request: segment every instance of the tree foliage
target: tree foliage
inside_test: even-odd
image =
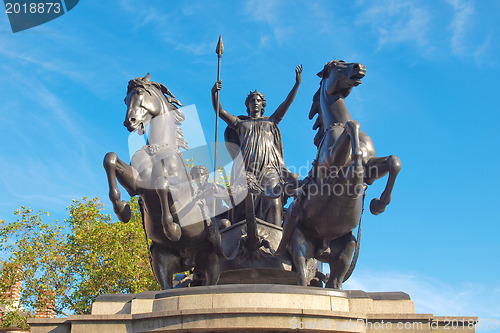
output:
[[[29,208],[23,207],[15,212],[17,219],[11,223],[0,220],[0,251],[7,255],[9,263],[22,269],[23,285],[20,303],[26,309],[35,309],[38,296],[48,290],[56,291],[56,314],[90,314],[92,303],[98,295],[106,293],[135,293],[159,288],[150,269],[148,248],[136,199],[131,200],[132,218],[128,224],[112,221],[110,215],[104,213],[102,204],[97,198],[91,199],[83,198],[81,202],[74,200],[72,205],[68,207],[69,217],[63,222],[45,222],[50,214],[43,212],[35,212]],[[0,281],[0,291],[6,290],[11,282],[2,277]]]
[[[2,312],[1,324],[0,327],[3,329],[8,329],[17,328],[28,331],[30,326],[27,323],[27,317],[31,316],[30,312],[25,311],[21,308],[19,303],[15,300],[14,295],[18,286],[18,282],[20,279],[21,274],[20,267],[11,263],[3,263],[1,272],[0,297],[0,304]]]

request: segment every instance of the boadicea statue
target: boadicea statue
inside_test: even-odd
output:
[[[214,109],[219,112],[219,117],[228,124],[224,134],[229,151],[233,156],[237,153],[241,153],[246,171],[255,175],[258,183],[267,192],[274,189],[278,184],[297,180],[298,176],[292,173],[285,167],[282,138],[278,125],[287,112],[295,97],[301,81],[302,65],[298,65],[295,70],[295,83],[285,100],[268,118],[264,116],[266,100],[263,94],[257,91],[250,92],[245,102],[248,115],[240,116],[235,116],[224,109],[218,101],[218,93],[221,89],[221,81],[216,82],[212,89],[212,102]],[[256,197],[254,204],[256,217],[273,224],[282,227],[283,195],[275,198]],[[236,208],[234,218],[236,223],[244,218],[245,209],[243,204]],[[232,147],[240,147],[236,153]]]
[[[116,214],[121,221],[128,222],[131,216],[130,208],[127,202],[121,200],[117,180],[126,189],[130,196],[140,195],[139,203],[146,235],[151,241],[150,250],[153,272],[162,289],[172,288],[172,274],[187,271],[195,265],[198,273],[203,272],[205,284],[216,284],[219,278],[219,258],[224,258],[218,226],[212,219],[205,201],[199,199],[193,187],[192,181],[179,148],[188,149],[179,126],[184,119],[184,114],[177,108],[182,105],[163,84],[151,81],[148,73],[144,78],[137,77],[129,82],[125,101],[127,112],[124,125],[130,132],[137,131],[141,136],[145,133],[148,123],[150,127],[146,145],[134,154],[130,165],[125,163],[112,151],[104,157],[104,166],[107,173],[109,188],[109,196]]]
[[[357,249],[351,262],[356,245],[356,240],[352,232],[359,224],[363,208],[365,188],[379,178],[389,174],[385,189],[380,197],[371,201],[370,210],[374,215],[382,213],[390,201],[395,179],[401,168],[399,158],[393,155],[386,157],[375,157],[375,150],[371,138],[361,130],[358,122],[352,119],[344,101],[354,87],[359,85],[366,72],[365,65],[334,60],[327,63],[318,75],[321,79],[320,87],[314,96],[309,118],[318,116],[313,128],[318,130],[314,142],[318,150],[312,169],[307,178],[295,184],[300,186],[299,193],[287,211],[282,240],[277,251],[281,253],[287,245],[292,256],[297,272],[299,285],[307,285],[306,262],[307,258],[315,258],[330,265],[330,276],[326,284],[328,288],[341,289],[343,283],[350,275],[357,256]]]
[[[126,222],[130,219],[131,211],[126,201],[121,201],[117,179],[131,196],[138,195],[146,235],[151,241],[150,251],[153,271],[162,289],[172,288],[172,274],[194,269],[194,284],[216,284],[221,276],[224,283],[293,283],[296,277],[299,285],[319,284],[318,279],[324,281],[328,288],[341,289],[343,283],[353,271],[358,253],[360,228],[356,239],[352,232],[360,223],[366,187],[385,175],[389,175],[385,189],[380,197],[371,201],[370,209],[373,214],[381,214],[389,203],[396,177],[400,170],[400,161],[396,156],[376,157],[373,142],[360,128],[359,123],[353,120],[344,102],[353,88],[359,85],[366,71],[362,64],[333,60],[318,74],[321,78],[320,88],[314,96],[309,118],[318,115],[313,129],[318,129],[314,142],[319,149],[312,169],[304,180],[299,180],[284,167],[282,140],[278,125],[295,97],[301,78],[302,66],[296,67],[296,81],[287,98],[270,117],[263,117],[265,102],[263,95],[255,92],[250,94],[246,102],[249,115],[237,117],[224,110],[218,101],[221,84],[218,80],[211,91],[214,107],[220,116],[228,125],[225,135],[228,149],[236,149],[230,154],[241,154],[247,183],[234,187],[244,195],[243,208],[236,206],[230,214],[219,214],[216,208],[233,196],[224,194],[223,188],[207,183],[208,169],[198,166],[191,170],[196,190],[179,148],[188,148],[179,126],[184,119],[180,103],[164,85],[151,81],[149,75],[129,81],[126,100],[127,112],[124,124],[129,131],[137,131],[142,136],[149,125],[146,145],[135,153],[129,165],[120,160],[115,153],[108,153],[104,160],[114,210],[121,221]],[[316,260],[330,264],[330,276],[328,280],[316,270]],[[282,210],[285,197],[295,197],[288,209]],[[280,225],[283,214],[283,229]]]

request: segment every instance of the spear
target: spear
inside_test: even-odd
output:
[[[214,183],[216,183],[217,167],[217,153],[218,149],[217,145],[218,141],[218,127],[219,117],[220,105],[220,101],[219,97],[220,91],[218,91],[216,98],[216,119],[215,138],[214,161]],[[218,63],[217,82],[219,82],[220,78],[221,58],[224,51],[224,48],[221,36],[220,34],[216,48],[216,52],[218,57]],[[232,207],[233,208],[232,212],[232,216],[231,220],[233,220],[235,204],[230,185],[227,189]],[[224,171],[223,169],[224,177],[225,175]],[[215,213],[215,206],[214,211]],[[215,205],[215,199],[214,202]]]
[[[216,101],[216,119],[215,138],[214,161],[214,182],[216,181],[217,167],[217,151],[218,133],[219,111],[219,97],[220,91],[217,92]],[[216,51],[218,58],[218,63],[217,82],[221,81],[220,80],[221,58],[224,51],[224,48],[221,36],[220,34],[216,49]]]

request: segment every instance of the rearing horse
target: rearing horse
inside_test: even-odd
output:
[[[296,267],[299,285],[307,285],[306,260],[313,257],[330,265],[330,277],[325,287],[340,289],[349,269],[356,242],[352,230],[358,226],[362,212],[366,184],[370,184],[389,173],[387,184],[380,198],[372,199],[370,206],[371,212],[376,215],[384,211],[389,202],[396,177],[401,167],[399,158],[393,155],[386,157],[375,157],[375,150],[371,138],[361,130],[358,122],[353,120],[344,101],[354,87],[359,85],[366,72],[365,65],[334,60],[327,63],[318,75],[322,78],[319,89],[314,96],[309,118],[319,115],[312,129],[319,129],[314,141],[318,149],[317,157],[309,174],[302,183],[298,196],[289,207],[285,222],[283,237],[277,252],[281,253],[288,244]]]
[[[109,196],[116,214],[121,221],[128,222],[131,216],[130,208],[126,201],[121,202],[117,179],[131,196],[139,195],[141,212],[146,235],[151,241],[150,249],[153,272],[162,289],[172,288],[172,274],[185,271],[195,266],[198,271],[204,272],[206,284],[216,284],[219,277],[219,257],[224,257],[218,228],[212,221],[204,202],[195,197],[192,182],[179,148],[188,149],[179,126],[184,119],[184,114],[176,107],[182,105],[163,84],[150,81],[150,74],[142,78],[137,78],[129,82],[125,103],[127,107],[127,114],[124,124],[130,132],[137,131],[141,135],[145,134],[147,124],[150,126],[146,145],[134,154],[129,165],[119,159],[112,151],[105,156],[104,161],[110,191]]]

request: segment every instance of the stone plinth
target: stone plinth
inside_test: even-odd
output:
[[[102,295],[94,302],[91,315],[70,316],[63,319],[31,319],[32,333],[83,333],[190,332],[315,332],[319,331],[342,332],[475,332],[473,323],[477,321],[477,317],[437,317],[430,314],[415,314],[413,302],[408,295],[402,292],[370,293],[359,291],[341,291],[309,287],[259,284],[261,285],[228,285],[187,288],[136,294],[124,294]]]

